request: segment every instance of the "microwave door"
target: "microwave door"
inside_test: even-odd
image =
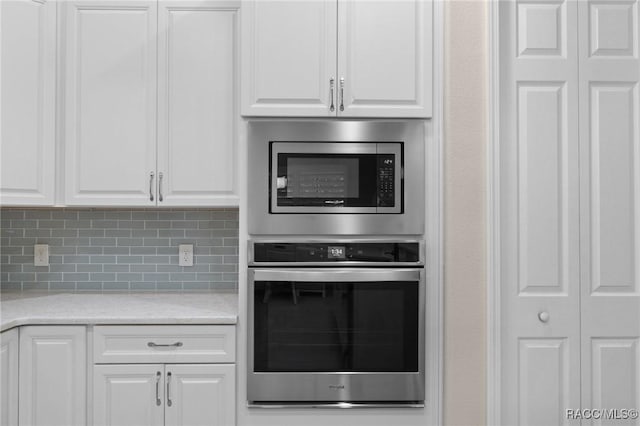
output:
[[[370,143],[311,143],[273,142],[271,148],[271,162],[270,166],[271,186],[270,213],[379,213],[379,149],[382,144]],[[395,144],[386,161],[393,161],[399,157],[401,149],[399,144]],[[400,176],[399,169],[397,174],[386,176],[388,186],[393,190],[393,182]],[[398,195],[389,196],[391,200],[398,200]],[[386,210],[395,210],[391,205]],[[401,212],[397,210],[384,212]]]

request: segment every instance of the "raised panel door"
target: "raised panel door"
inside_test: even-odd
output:
[[[577,2],[581,43],[579,52],[580,72],[581,217],[582,341],[582,406],[590,408],[625,409],[640,409],[640,265],[640,75],[639,38],[640,2],[634,0]],[[639,425],[639,419],[592,419],[585,424],[618,424]]]
[[[302,1],[252,0],[242,3],[242,114],[264,116],[335,116],[335,99],[330,82],[336,74],[337,0]]]
[[[367,0],[363,1],[338,1],[338,73],[337,77],[338,93],[338,115],[357,117],[430,117],[432,113],[432,1],[416,0],[388,1]]]
[[[157,3],[153,1],[106,1],[78,0],[65,2],[65,123],[64,127],[65,155],[65,203],[71,205],[155,205],[156,179],[156,97]]]
[[[159,1],[159,75],[158,166],[158,205],[230,206],[238,204],[237,153],[237,68],[239,2],[225,1]]]
[[[163,426],[165,405],[164,364],[116,364],[112,365],[94,365],[93,370],[93,426],[123,426],[127,425],[146,426]]]
[[[1,83],[2,91],[1,99],[0,192],[0,205],[28,205],[45,206],[54,204],[55,172],[56,41],[56,5],[54,1],[9,0],[0,2]]]
[[[19,367],[19,425],[26,426],[46,425],[51,426],[80,426],[86,424],[86,330],[84,326],[26,326],[20,328]]]
[[[19,385],[18,368],[19,362],[18,358],[19,350],[19,335],[18,328],[16,328],[0,333],[0,381],[1,385],[0,394],[0,426],[14,426],[18,424],[18,395]]]
[[[502,379],[501,422],[510,425],[552,425],[569,424],[565,410],[580,405],[580,307],[579,174],[577,92],[577,34],[570,30],[576,26],[576,2],[566,0],[550,1],[500,2],[501,60],[500,111],[501,235],[500,247],[501,315],[503,323],[501,375]]]
[[[200,425],[221,426],[230,426],[235,425],[235,366],[231,364],[195,364],[191,365],[166,365],[166,375],[167,405],[165,411],[165,426],[196,426]]]

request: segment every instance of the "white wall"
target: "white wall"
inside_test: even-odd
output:
[[[481,425],[486,423],[486,315],[485,242],[485,177],[487,69],[487,2],[483,0],[448,0],[445,7],[444,136],[444,310],[445,317],[444,336],[444,424],[449,425]]]

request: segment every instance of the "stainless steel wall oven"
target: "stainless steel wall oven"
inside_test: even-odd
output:
[[[248,284],[249,306],[248,333],[249,337],[248,400],[252,406],[368,406],[373,405],[424,406],[424,312],[425,285],[423,243],[415,241],[348,240],[298,241],[283,242],[255,240],[250,242]]]
[[[321,235],[421,235],[424,230],[424,122],[416,120],[344,121],[301,121],[271,120],[249,122],[249,147],[248,194],[251,207],[248,212],[249,233],[255,235],[292,234]]]

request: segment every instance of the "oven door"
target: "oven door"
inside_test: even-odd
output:
[[[358,213],[362,214],[375,213],[402,213],[402,143],[388,143],[300,142],[272,142],[270,148],[271,155],[270,172],[270,213]]]
[[[391,269],[328,268],[324,269],[250,269],[249,274],[249,340],[248,403],[255,405],[274,403],[319,405],[337,403],[382,404],[396,403],[423,404],[424,398],[424,269]]]

